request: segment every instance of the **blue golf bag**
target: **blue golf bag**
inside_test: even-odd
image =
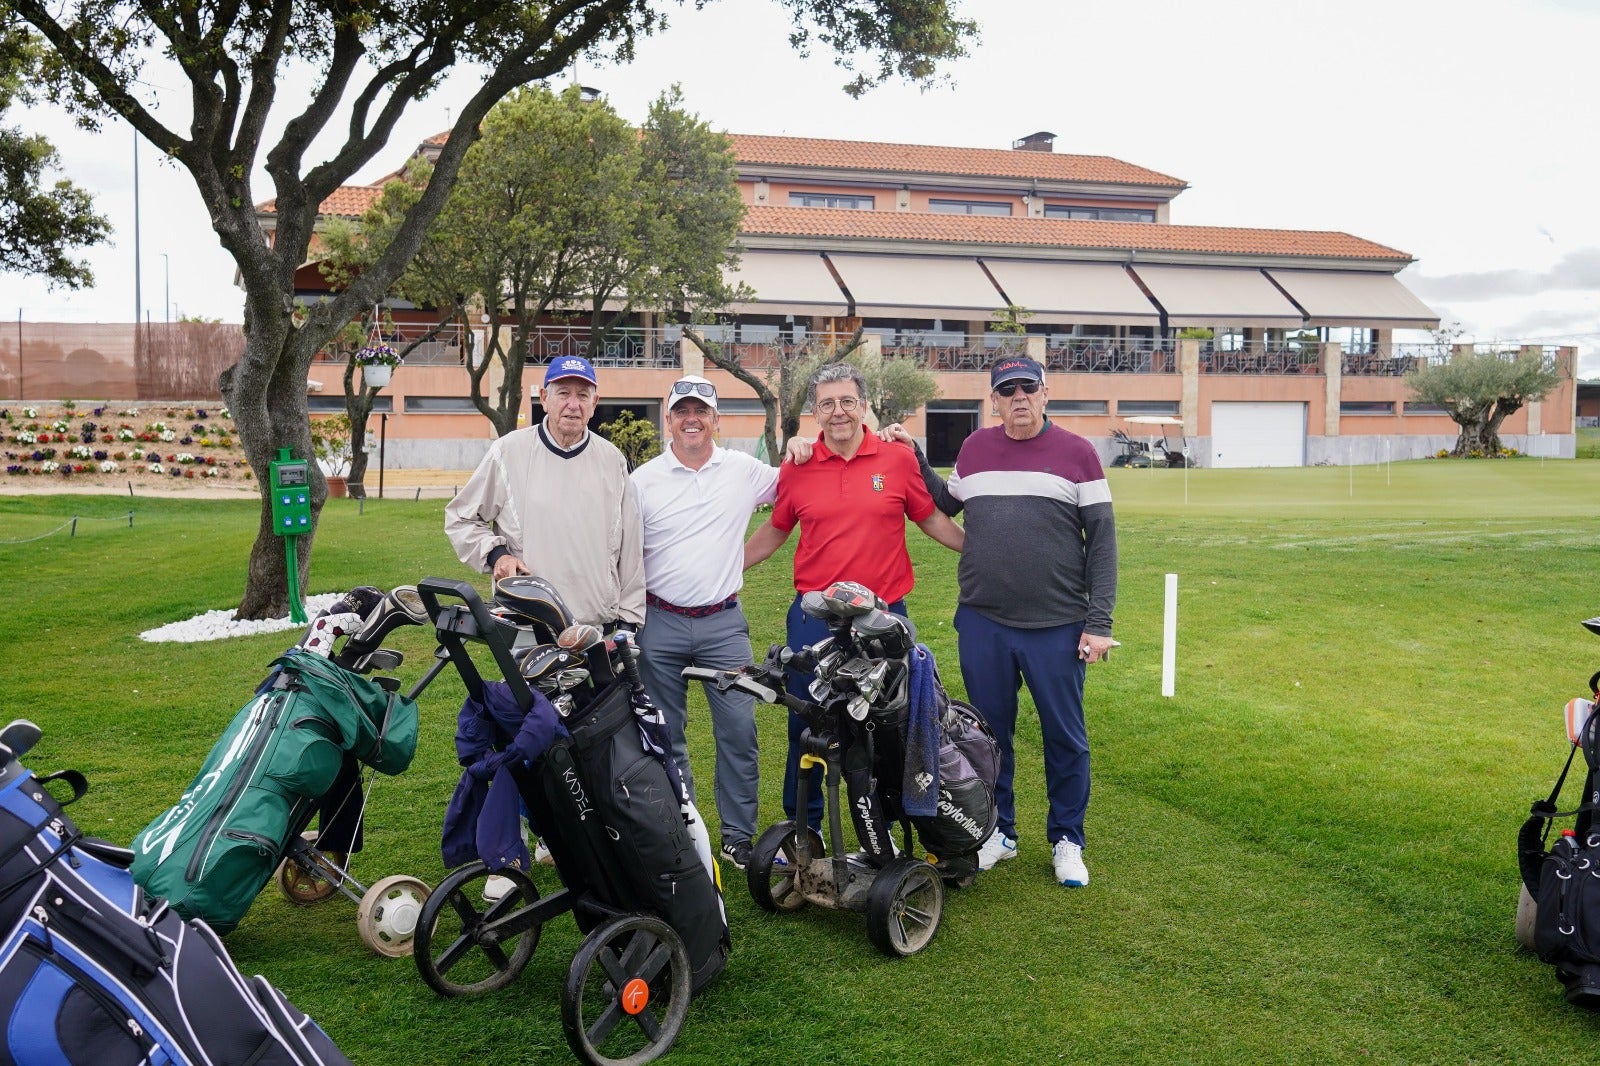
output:
[[[243,978],[213,930],[200,920],[184,921],[161,898],[147,896],[128,872],[132,852],[82,835],[44,785],[55,780],[71,786],[74,801],[88,789],[83,776],[70,770],[37,778],[18,759],[41,735],[34,724],[19,720],[0,731],[0,1015],[0,1066],[107,1066],[233,1064],[316,1066],[349,1063],[325,1033],[262,977]]]

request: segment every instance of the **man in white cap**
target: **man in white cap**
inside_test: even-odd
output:
[[[470,479],[445,509],[445,530],[461,561],[498,579],[529,572],[552,582],[576,620],[612,630],[620,626],[636,630],[644,621],[645,594],[640,520],[625,458],[615,446],[587,429],[598,400],[597,378],[591,364],[581,357],[563,357],[549,364],[539,396],[547,414],[537,425],[510,433],[496,440]]]
[[[688,374],[674,383],[666,398],[667,449],[632,473],[642,520],[647,623],[640,632],[641,668],[646,689],[667,720],[673,755],[691,792],[694,787],[687,751],[687,683],[680,674],[687,665],[730,670],[752,663],[749,628],[737,598],[742,585],[743,542],[752,511],[775,498],[778,470],[745,453],[721,448],[716,442],[718,398],[714,385],[703,377]],[[722,856],[740,870],[746,866],[757,827],[757,735],[752,696],[736,692],[721,693],[705,685],[715,747],[715,799],[721,826]]]

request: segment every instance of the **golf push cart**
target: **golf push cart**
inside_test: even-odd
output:
[[[569,1047],[588,1064],[646,1063],[669,1051],[686,1020],[690,999],[722,971],[730,947],[708,836],[667,754],[660,716],[643,693],[634,649],[626,635],[608,638],[594,625],[575,625],[552,586],[534,576],[500,580],[491,608],[467,582],[430,578],[417,585],[440,642],[432,672],[454,665],[472,700],[492,709],[494,752],[511,752],[539,716],[561,721],[554,742],[527,762],[517,756],[504,762],[531,822],[552,853],[563,887],[546,897],[523,870],[471,861],[447,875],[424,904],[417,928],[414,959],[424,981],[442,996],[478,995],[502,988],[519,976],[537,947],[544,924],[570,911],[585,937],[566,972],[559,1010]],[[513,886],[503,895],[487,900],[484,889],[491,874],[508,878]],[[486,651],[498,679],[487,680],[473,657]]]
[[[946,885],[969,887],[978,872],[976,852],[996,824],[993,785],[999,750],[980,714],[968,704],[946,698],[934,672],[931,683],[938,693],[938,743],[933,754],[945,777],[934,788],[939,814],[913,818],[905,816],[905,774],[913,656],[926,656],[925,669],[935,670],[907,619],[887,611],[885,602],[859,583],[840,582],[802,596],[802,611],[828,624],[829,637],[801,650],[772,645],[764,662],[734,671],[689,667],[682,674],[724,690],[739,689],[764,703],[785,706],[803,718],[801,769],[823,768],[829,850],[816,830],[790,819],[771,826],[755,841],[745,875],[754,903],[770,912],[791,912],[808,904],[865,913],[868,937],[882,952],[894,956],[914,955],[932,941],[941,920]],[[840,780],[845,778],[851,818],[863,850],[845,850]],[[785,691],[785,672],[816,672],[807,701]],[[800,773],[795,810],[807,812],[812,775]],[[917,858],[912,849],[912,825],[929,853]],[[890,833],[897,824],[903,833],[897,845]]]
[[[312,622],[300,644],[278,658],[250,701],[236,714],[179,801],[138,833],[132,843],[132,875],[148,893],[166,898],[183,918],[200,918],[224,935],[238,925],[265,884],[273,879],[290,902],[307,907],[341,895],[357,904],[357,926],[362,940],[377,953],[395,958],[407,954],[428,884],[414,877],[397,874],[364,886],[350,871],[351,854],[360,850],[365,807],[375,773],[404,773],[414,756],[418,721],[414,695],[400,696],[397,678],[364,676],[399,667],[404,655],[380,645],[395,628],[427,621],[417,589],[404,585],[389,592],[361,585]],[[320,815],[320,831],[307,828]]]

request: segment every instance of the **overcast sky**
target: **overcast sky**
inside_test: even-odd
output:
[[[1182,178],[1192,186],[1173,203],[1173,223],[1344,231],[1403,250],[1417,260],[1401,278],[1447,321],[1460,321],[1468,339],[1574,343],[1584,348],[1584,376],[1600,376],[1600,143],[1594,135],[1598,82],[1589,66],[1600,40],[1600,4],[1592,0],[1356,0],[1312,6],[1273,0],[989,0],[966,0],[963,13],[981,22],[982,38],[967,59],[948,67],[953,80],[926,91],[891,85],[854,101],[839,90],[846,77],[824,54],[803,61],[786,46],[788,23],[776,2],[720,0],[703,11],[671,8],[671,30],[640,45],[637,61],[621,68],[585,60],[573,78],[601,90],[624,117],[639,122],[654,95],[676,80],[690,108],[717,127],[734,132],[997,148],[1038,129],[1055,132],[1057,151],[1109,155]],[[51,292],[34,280],[0,273],[0,316],[39,321],[129,321],[134,315],[133,133],[118,121],[93,136],[76,132],[59,112],[46,108],[6,116],[55,140],[67,175],[92,191],[115,227],[115,246],[91,255],[99,285],[87,293]],[[142,305],[156,322],[169,311],[239,321],[241,298],[198,196],[182,170],[139,151]],[[359,180],[373,180],[397,166],[420,139],[442,130],[471,87],[464,75],[408,112],[386,152]],[[148,91],[169,123],[181,123],[185,99],[179,77],[152,69]],[[271,187],[258,173],[254,198],[270,199]]]

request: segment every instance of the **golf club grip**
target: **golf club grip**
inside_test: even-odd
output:
[[[644,692],[644,687],[634,649],[634,636],[630,634],[619,639],[618,643],[622,651],[624,675],[634,692]]]

